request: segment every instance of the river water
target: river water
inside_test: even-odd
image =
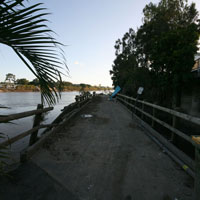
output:
[[[18,113],[37,109],[37,105],[41,103],[41,94],[38,92],[7,92],[5,93],[0,93],[0,106],[5,106],[10,108],[4,109],[0,108],[0,115],[5,115]],[[7,139],[17,135],[31,129],[33,125],[33,120],[34,116],[30,116],[32,117],[28,117],[21,119],[12,121],[11,123],[0,123],[0,133],[3,133],[5,137],[2,140],[0,137],[0,142]],[[45,114],[45,120],[41,124],[49,124],[61,113],[61,109],[70,104],[75,102],[75,96],[80,94],[76,91],[73,92],[63,92],[61,98],[57,104],[55,105],[53,110]],[[8,163],[19,163],[20,152],[28,146],[30,135],[12,144],[8,149],[9,154],[10,158]],[[39,132],[40,135],[44,129],[42,129]],[[101,93],[104,91],[98,91],[96,93]]]
[[[0,115],[4,115],[18,113],[26,111],[35,110],[37,107],[37,103],[38,105],[41,101],[41,96],[39,92],[8,92],[4,93],[0,93],[0,105],[2,105],[10,108],[8,109],[1,109],[0,107]],[[12,121],[12,123],[6,123],[0,124],[0,133],[4,133],[6,137],[12,137],[19,134],[32,128],[33,122],[33,116],[21,119]],[[75,96],[79,94],[79,92],[63,92],[62,95],[61,100],[55,105],[53,110],[49,112],[45,116],[45,120],[42,124],[48,124],[52,122],[60,113],[63,108],[68,105],[74,102],[75,100]],[[31,136],[28,136],[13,144],[10,149],[14,152],[18,152],[24,149],[28,144],[29,138]]]

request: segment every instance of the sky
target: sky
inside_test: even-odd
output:
[[[112,84],[111,78],[109,72],[112,68],[112,64],[115,57],[115,50],[114,48],[115,42],[118,38],[122,38],[125,33],[131,28],[137,30],[142,23],[142,18],[143,16],[142,11],[146,4],[151,2],[156,3],[159,1],[157,0],[79,0],[40,0],[45,4],[42,6],[46,7],[51,14],[47,16],[48,21],[47,25],[57,33],[53,35],[58,41],[66,45],[63,48],[67,62],[67,65],[69,69],[69,76],[64,76],[62,80],[74,83],[85,83],[93,85],[111,86]],[[32,81],[35,77],[15,54],[12,50],[4,45],[0,45],[0,81],[4,81],[6,73],[11,73],[15,74],[17,79],[24,78]],[[193,0],[192,2],[196,3],[197,8],[200,12],[200,0]],[[28,4],[33,4],[37,1],[30,0]]]

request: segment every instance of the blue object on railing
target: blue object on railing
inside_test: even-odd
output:
[[[115,90],[110,97],[110,100],[112,100],[112,99],[121,89],[118,85],[115,89]]]

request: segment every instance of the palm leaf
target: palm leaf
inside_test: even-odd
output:
[[[57,40],[50,35],[54,32],[49,29],[45,23],[47,20],[43,17],[49,14],[44,12],[45,8],[42,8],[40,3],[27,7],[22,6],[23,0],[4,0],[0,5],[0,43],[10,46],[19,57],[24,63],[39,80],[42,97],[42,102],[46,101],[49,104],[55,104],[60,96],[62,80],[61,77],[62,72],[61,71],[66,64],[65,59],[62,52],[62,44],[56,41]]]
[[[0,104],[0,109],[9,109],[11,108],[1,105]]]

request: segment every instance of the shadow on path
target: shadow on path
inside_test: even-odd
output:
[[[28,163],[23,164],[17,169],[9,174],[11,176],[9,177],[1,177],[0,182],[0,199],[3,200],[77,200],[77,198],[65,188],[53,179],[44,171],[33,163],[32,162],[28,162]]]

